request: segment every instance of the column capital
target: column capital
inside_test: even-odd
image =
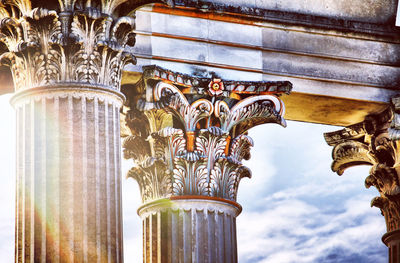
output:
[[[333,161],[332,166],[332,170],[340,175],[344,174],[344,170],[350,167],[363,164],[370,165],[374,165],[380,163],[387,163],[389,162],[387,158],[394,158],[393,146],[388,130],[393,117],[393,111],[389,108],[379,114],[367,116],[363,122],[348,126],[343,129],[336,131],[323,134],[329,146],[334,146],[332,154]]]
[[[89,1],[45,1],[35,2],[27,0],[12,0],[0,4],[0,64],[10,66],[16,91],[61,83],[69,83],[90,84],[119,90],[122,70],[127,63],[135,63],[135,58],[130,49],[135,44],[135,24],[133,16],[129,16],[135,9],[144,4],[164,1],[129,1],[125,0]]]
[[[340,175],[349,167],[360,165],[371,165],[372,167],[365,181],[365,186],[368,188],[374,185],[381,195],[374,198],[371,202],[371,206],[379,207],[385,218],[388,232],[399,230],[400,224],[400,184],[399,177],[400,161],[398,149],[399,147],[398,142],[393,136],[393,120],[397,117],[393,107],[388,109],[379,114],[373,115],[366,117],[365,121],[347,127],[341,130],[324,134],[326,140],[329,145],[334,146],[332,156],[333,157],[332,170]]]
[[[250,170],[241,163],[250,158],[250,149],[253,145],[253,140],[246,134],[250,128],[264,123],[277,123],[285,127],[284,106],[279,96],[290,92],[292,87],[290,82],[256,82],[228,81],[217,78],[200,78],[174,72],[154,66],[144,67],[142,79],[134,86],[122,87],[127,98],[125,120],[129,130],[123,144],[125,158],[134,160],[135,166],[129,171],[128,176],[134,178],[138,181],[144,203],[163,198],[169,198],[173,196],[204,196],[220,198],[236,202],[237,190],[241,178],[251,176]]]

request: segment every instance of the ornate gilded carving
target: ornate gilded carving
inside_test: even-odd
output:
[[[39,7],[34,7],[29,0],[4,1],[0,6],[0,64],[9,66],[12,72],[16,90],[26,89],[58,83],[72,83],[101,85],[119,91],[122,69],[127,63],[136,63],[130,48],[135,44],[135,35],[133,31],[135,27],[134,17],[124,16],[129,14],[123,10],[129,5],[131,11],[141,5],[157,1],[136,1],[118,0],[96,1],[42,1]]]
[[[346,168],[364,164],[372,166],[369,175],[365,180],[365,186],[368,188],[372,186],[376,187],[380,194],[371,201],[371,206],[375,206],[380,208],[382,213],[385,217],[388,232],[400,229],[400,180],[399,173],[400,163],[398,151],[398,141],[391,139],[390,128],[394,126],[391,123],[394,117],[394,113],[390,108],[380,114],[367,117],[365,121],[345,128],[339,131],[324,134],[326,140],[329,145],[334,146],[332,157],[333,157],[332,170],[341,175]]]
[[[198,195],[217,197],[235,201],[240,180],[251,175],[249,169],[242,165],[242,160],[250,159],[250,149],[253,145],[253,140],[246,134],[248,129],[257,125],[265,123],[278,123],[285,126],[283,117],[284,111],[283,103],[277,96],[283,93],[289,93],[292,85],[288,82],[252,82],[246,83],[240,81],[241,85],[253,86],[253,92],[237,92],[235,83],[231,81],[226,82],[218,78],[208,79],[197,78],[165,70],[158,67],[151,66],[144,68],[143,79],[133,87],[122,90],[128,98],[128,102],[126,106],[127,125],[132,132],[125,140],[124,147],[127,152],[136,152],[125,157],[132,158],[136,165],[127,176],[135,178],[138,182],[142,192],[143,202],[148,202],[159,198],[180,195]],[[153,158],[160,160],[157,170],[146,174],[141,171],[148,170],[142,158]],[[169,177],[162,181],[170,183],[171,187],[156,190],[154,186],[150,187],[146,186],[146,182],[156,185],[160,184],[161,179],[156,182],[151,178],[160,178]],[[142,139],[140,143],[129,143],[135,139],[138,133],[136,127],[147,127],[145,132],[139,132]],[[132,111],[139,111],[134,120],[129,116]],[[270,92],[267,87],[275,86],[275,92]],[[147,157],[134,157],[143,154]],[[276,91],[277,85],[281,91]],[[155,115],[163,117],[154,118]]]

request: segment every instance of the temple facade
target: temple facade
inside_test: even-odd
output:
[[[364,164],[373,166],[364,185],[376,187],[381,195],[371,202],[382,211],[388,229],[382,239],[389,249],[389,263],[400,262],[400,206],[398,198],[400,185],[397,149],[400,136],[399,63],[400,30],[395,27],[397,0],[364,1],[274,1],[165,0],[45,1],[14,0],[0,2],[0,65],[1,93],[15,93],[11,101],[17,115],[17,175],[15,262],[123,262],[123,237],[121,203],[121,158],[132,160],[132,166],[127,175],[138,183],[142,200],[138,213],[143,223],[143,262],[237,262],[236,219],[242,208],[236,201],[241,178],[251,177],[251,167],[245,167],[241,161],[249,159],[253,142],[247,131],[255,126],[270,123],[286,126],[285,119],[305,122],[344,126],[342,130],[325,134],[326,143],[334,147],[332,170],[341,175],[348,167]]]

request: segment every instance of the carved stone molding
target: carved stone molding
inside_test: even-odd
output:
[[[210,79],[193,77],[152,66],[144,67],[143,78],[134,86],[124,87],[123,91],[127,98],[125,113],[126,125],[129,129],[123,144],[125,158],[132,159],[135,164],[127,176],[136,179],[139,184],[143,202],[145,203],[161,198],[168,198],[174,196],[210,196],[235,201],[239,183],[242,178],[251,176],[250,170],[241,163],[250,158],[250,149],[254,144],[246,132],[252,127],[265,123],[277,123],[285,126],[283,104],[278,96],[291,91],[291,84],[287,82],[242,82],[226,81],[216,78]]]
[[[382,215],[384,215],[387,227],[387,231],[390,232],[400,229],[400,194],[399,167],[400,163],[398,147],[398,141],[391,139],[391,134],[390,127],[393,127],[393,121],[396,115],[394,111],[390,108],[379,114],[367,117],[364,122],[356,124],[335,132],[325,133],[324,135],[328,144],[334,147],[332,155],[333,159],[332,170],[342,176],[345,169],[353,166],[366,164],[372,166],[369,175],[365,180],[365,186],[368,188],[372,186],[376,187],[380,194],[371,201],[371,206],[375,206],[381,209]]]
[[[149,3],[162,1],[129,1],[125,0],[87,1],[40,1],[39,6],[33,6],[38,3],[27,0],[13,0],[0,3],[0,63],[11,68],[16,91],[26,89],[58,83],[84,83],[104,86],[119,90],[122,70],[127,63],[136,63],[130,48],[135,44],[135,35],[133,31],[135,27],[134,17],[127,15],[139,6]]]

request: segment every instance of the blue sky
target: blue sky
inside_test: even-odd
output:
[[[324,141],[322,133],[341,128],[296,122],[288,122],[288,127],[284,129],[274,125],[266,125],[255,128],[250,133],[255,142],[251,159],[247,165],[253,169],[253,179],[244,180],[239,191],[239,202],[244,206],[244,213],[238,218],[239,250],[241,262],[266,262],[270,263],[309,262],[332,262],[373,263],[387,262],[386,249],[380,239],[385,230],[384,219],[377,208],[370,208],[370,200],[379,193],[374,189],[364,189],[364,179],[368,174],[369,167],[360,167],[349,169],[341,178],[330,171],[331,149]]]
[[[368,173],[369,167],[358,167],[347,170],[343,176],[339,177],[330,170],[331,156],[331,147],[327,146],[323,139],[323,133],[340,129],[336,127],[288,121],[287,129],[271,124],[263,125],[250,130],[250,135],[256,144],[252,151],[252,159],[245,164],[252,169],[253,177],[243,179],[239,187],[238,201],[243,207],[243,213],[237,218],[239,262],[244,263],[262,262],[267,263],[309,263],[313,262],[334,263],[387,263],[387,249],[381,241],[381,237],[385,232],[385,222],[378,209],[370,207],[370,200],[378,194],[376,189],[364,189],[364,180]],[[0,99],[0,110],[2,117],[2,123],[0,127],[0,165],[1,169],[0,200],[3,209],[0,215],[0,257],[2,262],[13,262],[14,236],[15,169],[15,121],[13,109],[9,105],[9,95],[2,95]],[[124,236],[125,262],[141,263],[141,222],[135,211],[140,204],[139,190],[135,181],[123,179]],[[123,178],[130,167],[130,161],[123,161]]]

